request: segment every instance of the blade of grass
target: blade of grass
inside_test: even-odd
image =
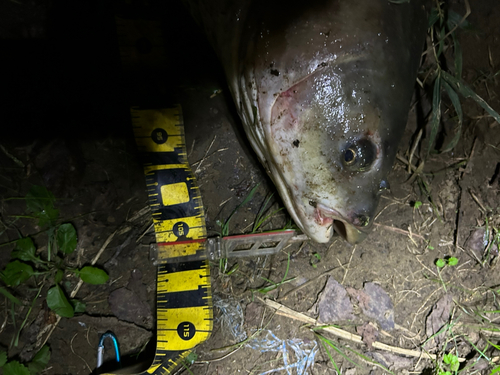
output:
[[[321,340],[321,342],[326,349],[328,345],[330,347],[342,356],[351,363],[357,367],[361,367],[361,366],[350,359],[332,343],[332,342],[321,335],[317,333],[314,334]],[[337,370],[337,367],[331,355],[327,348],[327,352],[332,363],[335,367]]]
[[[361,366],[349,358],[346,353],[341,350],[349,351],[355,354],[364,360],[364,361],[376,366],[393,375],[395,374],[384,366],[368,357],[361,353],[351,348],[345,346],[338,343],[334,344],[332,341],[317,333],[313,331],[316,336],[322,340],[322,343],[326,344],[336,351],[338,353],[348,361],[357,367],[361,367]]]
[[[0,287],[0,294],[2,294],[7,298],[14,304],[16,304],[20,305],[22,303],[6,289],[2,287]]]
[[[272,281],[263,277],[261,278],[269,282],[273,285],[257,289],[258,293],[265,294],[277,288],[285,283],[287,283],[296,279],[295,277],[286,280],[287,275],[288,275],[290,264],[290,253],[287,253],[287,265],[285,273],[282,279],[279,283],[275,283]]]
[[[462,81],[444,71],[441,71],[442,77],[446,82],[450,84],[452,88],[466,98],[471,98],[484,109],[494,118],[496,122],[500,123],[500,115],[483,99]]]
[[[453,138],[445,148],[441,151],[442,153],[447,152],[453,149],[457,144],[460,138],[462,130],[463,118],[462,108],[460,102],[458,95],[446,81],[444,80],[443,85],[453,105],[458,117],[458,128]]]
[[[336,370],[337,372],[341,372],[340,371],[329,350],[327,345],[321,336],[316,334],[316,336],[320,338],[321,343],[323,346],[330,360],[330,361]]]
[[[43,283],[38,290],[38,291],[29,308],[24,320],[18,330],[16,335],[12,338],[11,342],[11,346],[17,347],[19,343],[20,334],[23,329],[34,306],[34,305],[37,301],[38,297],[40,294],[43,287]]]
[[[272,197],[273,197],[274,193],[272,193],[267,197],[254,222],[254,227],[253,225],[252,233],[256,233],[257,231],[262,225],[266,221],[273,216],[278,212],[284,209],[283,207],[280,208],[271,212],[270,214],[266,215],[265,214],[267,206]]]
[[[235,208],[221,227],[221,233],[222,237],[228,236],[229,234],[229,223],[232,218],[238,210],[252,199],[256,191],[260,184],[257,184],[250,192],[244,200]]]
[[[430,152],[433,147],[438,132],[441,116],[441,71],[439,71],[434,83],[433,96],[432,112],[431,123],[431,129],[427,153],[427,158]]]

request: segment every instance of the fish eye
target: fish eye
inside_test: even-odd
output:
[[[342,161],[347,170],[354,171],[363,171],[369,168],[375,161],[377,152],[377,148],[375,144],[371,141],[367,139],[360,139],[356,141],[347,145],[343,152],[343,157]]]
[[[348,165],[353,164],[356,160],[356,152],[354,149],[350,148],[344,152],[344,161],[346,165]]]

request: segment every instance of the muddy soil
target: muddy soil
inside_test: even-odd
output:
[[[430,111],[430,90],[427,86],[416,93],[404,138],[399,147],[399,157],[389,177],[391,189],[383,195],[372,235],[362,244],[351,246],[338,237],[326,246],[307,241],[294,243],[277,255],[233,260],[211,264],[214,321],[213,337],[196,349],[197,360],[179,373],[208,374],[332,374],[386,374],[388,368],[395,374],[432,374],[446,351],[463,358],[464,373],[489,374],[499,363],[500,352],[487,343],[498,344],[500,267],[497,246],[488,246],[500,229],[500,127],[472,99],[463,100],[464,122],[461,140],[452,152],[430,155],[423,168],[428,195],[424,193],[422,179],[412,178],[405,161],[420,129],[424,128],[423,145],[427,144],[425,119]],[[80,268],[94,261],[110,275],[105,285],[83,284],[74,297],[85,303],[85,311],[59,320],[44,300],[52,281],[38,276],[10,290],[22,303],[13,307],[7,298],[0,297],[0,348],[6,350],[10,359],[28,363],[45,342],[51,349],[51,359],[43,374],[95,374],[99,336],[110,329],[118,336],[126,365],[137,364],[148,367],[155,350],[156,268],[151,259],[150,244],[155,242],[142,167],[139,161],[129,117],[130,88],[122,73],[112,3],[4,0],[0,6],[3,71],[0,148],[0,270],[9,262],[15,239],[31,235],[41,259],[47,259],[48,231],[27,214],[24,197],[33,185],[44,186],[56,196],[60,222],[72,222],[78,233],[77,251],[65,257],[66,268]],[[162,8],[162,25],[167,54],[163,75],[143,78],[160,93],[182,104],[189,159],[201,190],[209,236],[218,235],[222,223],[257,185],[253,199],[239,210],[229,223],[230,234],[248,233],[268,196],[271,212],[283,207],[272,184],[247,143],[226,85],[223,72],[206,40],[182,6],[175,4]],[[471,3],[470,28],[459,33],[463,57],[463,79],[496,110],[500,111],[499,83],[500,55],[500,3],[495,0],[478,0]],[[308,317],[326,326],[334,323],[344,331],[361,336],[363,343],[324,331],[313,331]],[[440,143],[452,137],[455,125],[452,103],[444,100],[443,115],[445,132]],[[408,350],[425,350],[438,356],[438,362],[380,348],[377,343]],[[284,209],[265,222],[261,230],[282,229],[291,220]],[[75,290],[79,278],[67,271],[61,285],[68,295]],[[458,257],[458,264],[438,270],[434,262],[447,257]],[[106,369],[115,371],[111,347],[106,349]],[[425,145],[417,149],[412,162],[418,166],[426,150]],[[460,14],[465,13],[465,3],[459,0],[450,5]],[[272,282],[287,281],[271,291],[260,290]],[[345,356],[332,349],[321,337],[331,340]],[[449,323],[455,327],[440,335],[434,335]],[[426,71],[424,66],[419,79],[424,82]],[[19,342],[12,346],[12,338],[19,334]],[[284,307],[294,310],[283,315]]]

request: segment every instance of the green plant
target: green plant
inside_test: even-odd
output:
[[[310,261],[309,261],[311,265],[313,268],[317,268],[317,264],[321,261],[321,255],[316,252],[313,252],[311,256]]]
[[[413,172],[410,182],[416,180],[423,195],[427,197],[436,216],[442,221],[431,193],[430,186],[424,177],[430,173],[424,173],[425,161],[431,153],[444,153],[453,150],[460,139],[462,132],[464,114],[462,108],[460,97],[472,99],[500,124],[500,115],[489,106],[487,102],[478,95],[465,82],[462,78],[462,50],[457,37],[458,30],[470,28],[467,18],[470,13],[470,7],[467,0],[465,2],[467,10],[463,17],[451,10],[447,9],[444,2],[436,1],[431,11],[428,22],[428,33],[430,40],[430,46],[424,53],[428,58],[422,76],[421,83],[422,87],[428,86],[432,88],[432,110],[430,116],[430,131],[427,138],[426,152],[417,166],[412,165],[413,154],[421,138],[422,133],[421,129],[411,150],[407,161],[409,172]],[[452,113],[451,121],[455,122],[453,134],[448,142],[438,147],[435,143],[441,127],[443,112]],[[443,111],[443,94],[444,92],[451,103],[450,110]]]
[[[262,277],[261,278],[271,284],[271,285],[266,286],[256,289],[256,291],[262,294],[266,294],[273,290],[277,289],[279,287],[284,284],[292,281],[295,280],[295,277],[288,279],[286,279],[287,276],[289,271],[290,261],[290,255],[291,254],[287,253],[288,258],[287,259],[287,265],[285,273],[281,281],[277,283],[275,283],[272,281],[266,278]]]
[[[459,361],[457,356],[450,353],[444,355],[443,358],[442,368],[443,368],[447,371],[444,371],[440,370],[438,374],[439,375],[450,375],[458,370],[459,366]]]
[[[250,192],[247,196],[231,213],[227,219],[223,222],[219,220],[216,220],[216,224],[221,228],[220,232],[218,233],[220,237],[225,237],[229,235],[229,224],[232,218],[240,208],[250,201],[253,197],[259,185],[256,185]],[[219,261],[219,269],[222,274],[226,274],[228,263],[227,258],[220,258]],[[231,272],[232,273],[235,271]]]
[[[451,266],[456,266],[458,263],[458,259],[455,257],[450,257],[442,259],[442,258],[436,260],[436,266],[440,269],[444,268],[446,265]]]
[[[492,370],[490,374],[488,375],[500,374],[500,365],[499,365],[492,369]],[[496,349],[498,351],[500,351],[500,345],[493,344],[492,342],[486,339],[486,340],[488,343],[488,345],[490,345]]]
[[[272,197],[273,197],[274,193],[272,193],[267,197],[258,213],[253,226],[252,233],[256,233],[257,231],[262,225],[265,222],[270,218],[280,211],[284,209],[284,207],[281,207],[277,209],[270,212],[269,213],[267,208],[268,204]]]
[[[61,285],[66,274],[71,273],[77,275],[82,281],[92,284],[103,284],[110,278],[104,270],[91,266],[86,266],[80,269],[66,266],[65,257],[74,252],[77,246],[77,233],[72,223],[58,223],[59,211],[54,207],[55,197],[46,188],[39,186],[33,186],[25,197],[28,215],[23,217],[37,219],[39,227],[44,227],[47,234],[47,246],[46,259],[42,259],[42,255],[38,254],[35,244],[30,236],[22,236],[19,240],[13,241],[16,245],[11,254],[11,260],[0,273],[0,280],[8,287],[14,289],[32,280],[38,290],[37,294],[33,300],[25,318],[11,344],[17,346],[20,332],[24,327],[38,297],[46,286],[50,286],[45,296],[48,307],[61,317],[72,317],[75,312],[85,312],[85,304],[80,301],[68,299]],[[19,300],[6,287],[0,287],[0,293],[7,297],[11,304],[20,304]]]
[[[239,268],[239,264],[235,263],[229,270],[228,267],[228,259],[226,258],[223,258],[219,259],[219,273],[223,276],[230,276],[235,273],[238,272]]]
[[[247,196],[231,213],[227,219],[223,222],[219,220],[216,221],[216,225],[220,226],[221,230],[219,233],[219,236],[224,237],[229,235],[229,224],[232,218],[240,208],[249,202],[253,197],[259,185],[259,184],[252,188],[251,190]]]
[[[50,359],[50,350],[48,346],[44,345],[34,357],[31,361],[26,364],[23,364],[15,360],[7,361],[7,353],[3,351],[0,351],[0,368],[3,368],[3,375],[35,375],[41,372],[47,365]]]
[[[339,354],[346,360],[357,367],[361,367],[360,365],[352,360],[350,355],[346,352],[350,352],[361,358],[362,360],[375,366],[379,367],[388,373],[393,375],[395,374],[379,363],[373,360],[359,352],[347,346],[342,345],[334,340],[327,338],[318,332],[320,330],[326,326],[317,326],[317,327],[310,328],[316,337],[321,343],[326,352],[329,359],[332,364],[338,373],[340,373],[340,370],[333,357],[330,349]]]
[[[435,263],[437,267],[437,271],[445,292],[447,291],[445,282],[444,282],[442,278],[441,271],[446,266],[455,267],[458,263],[458,259],[455,257],[448,257],[446,258],[441,258],[437,259]]]
[[[186,357],[182,359],[181,363],[182,365],[190,375],[193,375],[193,372],[190,370],[190,366],[198,359],[198,355],[196,353],[192,352],[190,352]]]
[[[463,114],[459,94],[465,98],[471,98],[492,116],[496,121],[500,123],[500,115],[494,110],[462,80],[462,50],[457,38],[457,29],[470,27],[466,19],[470,13],[468,2],[466,2],[467,10],[466,14],[462,17],[455,12],[444,8],[442,3],[437,1],[435,6],[431,11],[429,19],[429,26],[430,36],[433,43],[431,47],[435,61],[435,65],[433,73],[433,90],[431,124],[431,131],[427,151],[427,155],[432,151],[440,126],[441,118],[442,96],[442,91],[444,90],[452,104],[456,115],[455,120],[457,124],[455,130],[455,134],[449,143],[440,150],[441,153],[451,151],[457,144],[461,136],[463,121]],[[447,60],[445,54],[446,51],[453,51],[453,70],[452,75],[447,68]]]
[[[484,253],[484,255],[481,263],[483,266],[490,261],[491,251],[496,244],[497,249],[500,249],[500,232],[498,228],[493,225],[490,225],[490,220],[487,214],[485,217],[485,231],[484,238],[487,243]]]

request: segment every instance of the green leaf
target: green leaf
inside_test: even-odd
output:
[[[418,209],[419,208],[422,206],[422,202],[420,201],[416,201],[414,204],[414,208]]]
[[[454,63],[455,67],[455,77],[461,80],[463,67],[462,51],[461,46],[457,39],[455,37],[455,32],[451,35],[453,36],[454,46],[454,51],[455,59]]]
[[[0,273],[0,276],[7,286],[16,286],[30,278],[34,273],[34,272],[31,266],[25,263],[21,262],[17,260],[12,262],[8,263],[3,272]]]
[[[43,226],[47,224],[53,224],[57,219],[59,215],[59,211],[54,208],[55,199],[52,193],[48,191],[45,187],[35,185],[30,188],[29,193],[25,196],[28,211],[32,212],[35,216],[39,218],[39,225]]]
[[[221,226],[221,234],[223,237],[228,236],[229,232],[229,223],[231,219],[239,209],[251,200],[260,184],[257,184],[250,192],[246,198],[235,208],[229,216],[227,220]]]
[[[47,365],[50,359],[51,355],[49,347],[46,345],[44,345],[35,356],[28,364],[28,368],[30,373],[30,375],[35,375],[42,371]]]
[[[444,267],[446,263],[444,259],[438,259],[435,264],[436,264],[437,267],[442,268]]]
[[[436,7],[433,7],[431,10],[429,17],[428,26],[428,28],[430,28],[436,23],[439,18],[439,16],[438,11]]]
[[[59,248],[66,254],[70,254],[76,249],[77,243],[77,235],[76,231],[74,227],[71,223],[66,223],[59,226],[57,233],[57,244]]]
[[[443,362],[446,364],[450,364],[451,362],[451,360],[453,356],[452,354],[445,354],[443,357]]]
[[[429,138],[429,142],[428,146],[427,155],[428,156],[433,147],[438,131],[441,117],[441,76],[439,73],[436,78],[434,83],[433,96],[432,112],[431,121],[431,130]]]
[[[471,98],[491,115],[496,122],[500,123],[500,115],[483,99],[478,95],[469,87],[461,80],[453,76],[446,72],[442,71],[442,75],[444,80],[457,92],[466,98]]]
[[[235,263],[231,268],[230,270],[226,272],[226,275],[229,276],[236,272],[239,268],[239,264],[237,263]]]
[[[76,272],[84,282],[95,285],[103,284],[107,282],[109,278],[109,276],[105,271],[95,267],[87,266]]]
[[[455,257],[450,257],[447,261],[448,265],[451,266],[456,266],[458,263],[458,259]]]
[[[36,260],[36,249],[31,238],[30,237],[26,237],[20,239],[16,241],[16,247],[11,254],[11,258],[24,260],[25,261],[31,261]]]
[[[7,298],[13,303],[16,304],[21,304],[21,302],[6,289],[2,287],[0,287],[0,294],[4,295]]]
[[[10,361],[10,362],[6,364],[3,368],[3,374],[6,375],[30,375],[30,371],[22,364],[17,361]]]
[[[466,20],[461,21],[463,20],[463,16],[452,10],[448,10],[447,17],[447,25],[450,30],[452,30],[455,26],[459,25],[459,28],[466,28],[470,27],[470,23]]]
[[[2,367],[6,364],[7,360],[7,353],[4,351],[0,351],[0,367]]]
[[[493,370],[490,374],[490,375],[494,375],[495,374],[500,373],[500,366],[499,366],[494,369]]]
[[[72,304],[75,313],[84,313],[86,309],[86,304],[83,302],[79,300],[75,299],[71,299],[70,302]]]
[[[450,365],[450,369],[451,371],[455,372],[457,371],[459,367],[459,363],[458,358],[457,356],[450,353],[443,356],[443,362],[449,365]]]
[[[48,290],[47,296],[47,304],[54,312],[62,317],[70,318],[74,316],[74,310],[72,306],[68,301],[61,288],[57,285]]]
[[[58,270],[55,276],[55,283],[58,284],[60,283],[64,275],[64,274],[63,270],[59,269]]]
[[[444,80],[443,85],[454,107],[458,117],[458,127],[455,134],[453,138],[449,143],[442,151],[444,153],[452,150],[457,144],[460,138],[462,130],[463,118],[462,110],[460,100],[457,94],[449,84]]]
[[[186,362],[190,365],[191,365],[198,359],[198,355],[196,353],[192,352],[185,358],[185,362]]]
[[[438,59],[441,54],[442,54],[444,46],[444,39],[446,32],[445,28],[443,27],[442,26],[439,30],[439,35],[438,42],[439,44],[437,54]]]

